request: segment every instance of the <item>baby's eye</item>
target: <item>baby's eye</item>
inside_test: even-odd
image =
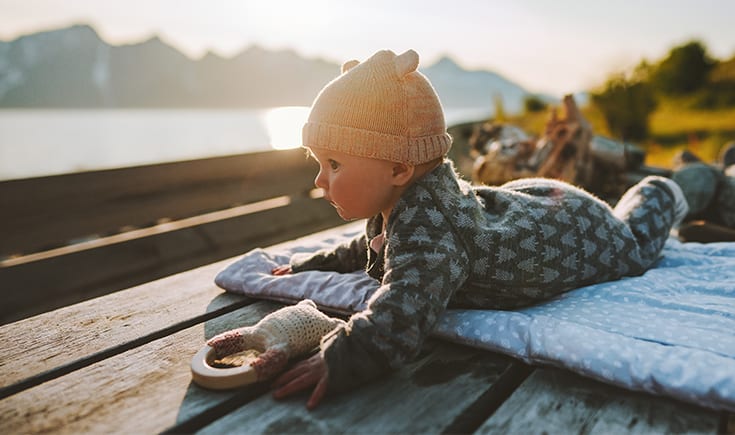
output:
[[[330,159],[329,158],[328,163],[329,165],[332,170],[335,170],[339,168],[339,163],[334,160]]]

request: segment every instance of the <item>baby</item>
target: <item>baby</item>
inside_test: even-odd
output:
[[[497,187],[474,187],[459,178],[446,155],[451,144],[438,96],[425,76],[417,71],[419,57],[412,49],[400,55],[382,50],[364,62],[350,61],[343,66],[341,75],[327,85],[316,98],[303,131],[303,144],[321,166],[315,183],[345,220],[368,218],[366,233],[348,243],[272,270],[277,275],[312,270],[347,272],[363,269],[381,284],[366,308],[323,337],[319,353],[299,363],[276,379],[274,397],[280,398],[314,387],[307,406],[314,408],[326,393],[346,390],[371,380],[415,357],[442,312],[448,307],[469,307],[483,309],[511,309],[537,303],[576,287],[643,273],[655,263],[671,229],[687,213],[687,204],[678,185],[669,179],[650,176],[627,192],[614,210],[590,194],[563,182],[546,179],[523,179]]]

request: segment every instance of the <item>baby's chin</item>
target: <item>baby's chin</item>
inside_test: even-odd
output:
[[[352,220],[346,212],[340,207],[336,204],[332,202],[330,202],[330,203],[334,208],[337,213],[343,220],[348,221]]]
[[[351,216],[338,209],[337,208],[337,212],[340,217],[345,221],[353,221],[358,220],[361,218]]]
[[[372,216],[356,216],[352,214],[351,214],[338,206],[336,204],[332,203],[333,206],[341,218],[346,221],[354,221],[371,217]]]

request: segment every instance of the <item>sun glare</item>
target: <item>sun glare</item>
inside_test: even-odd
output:
[[[270,0],[268,1],[247,2],[247,10],[251,24],[257,32],[265,35],[264,39],[273,43],[291,45],[308,35],[312,35],[329,26],[332,18],[332,9],[334,5],[332,0],[312,0],[308,1],[280,0]]]
[[[296,106],[289,106],[287,107],[280,107],[268,110],[265,114],[265,123],[271,146],[277,150],[296,148],[302,145],[302,138],[301,136],[302,128],[308,117],[310,107]]]

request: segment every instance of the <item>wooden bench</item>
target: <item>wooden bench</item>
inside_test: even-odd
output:
[[[137,208],[154,209],[161,201],[168,204],[161,215],[174,220],[173,228],[160,228],[161,222],[133,238],[129,230],[82,249],[73,245],[46,257],[42,253],[6,258],[2,270],[3,298],[26,310],[19,316],[3,304],[3,316],[21,319],[0,326],[0,433],[172,433],[281,432],[534,433],[723,432],[732,428],[732,416],[667,399],[618,389],[556,369],[531,367],[505,356],[437,340],[428,340],[418,358],[402,369],[356,391],[329,398],[314,412],[305,410],[306,395],[283,401],[272,400],[265,383],[231,391],[208,391],[191,383],[190,360],[210,336],[237,327],[252,324],[281,305],[226,293],[213,284],[215,274],[250,248],[297,237],[293,222],[303,222],[301,233],[314,231],[317,226],[332,227],[338,220],[330,206],[307,195],[315,170],[299,151],[159,166],[164,171],[120,170],[119,182],[130,181],[124,191],[140,199],[130,202],[124,194],[110,194],[102,173],[47,179],[0,183],[3,205],[14,204],[30,213],[55,213],[65,224],[49,220],[58,230],[37,229],[46,236],[18,237],[15,232],[36,230],[20,218],[20,210],[2,217],[12,230],[3,227],[3,252],[28,252],[25,247],[59,233],[66,239],[80,233],[69,229],[74,219],[89,219],[80,229],[85,232],[124,225],[113,216]],[[224,211],[213,217],[200,212],[243,197],[256,201],[281,197],[290,190],[298,192],[282,205],[245,213]],[[207,250],[187,250],[177,258],[151,256],[137,263],[128,246],[157,246],[159,251],[184,248],[194,235],[218,241]],[[101,270],[71,287],[66,285],[63,267]],[[247,187],[244,180],[275,179],[283,182],[280,188]],[[50,200],[60,207],[63,201],[54,199],[57,194],[70,197],[68,211],[36,203]],[[213,172],[202,175],[199,181],[186,184],[186,167],[194,180],[200,163]],[[183,206],[190,189],[201,197],[197,206]],[[34,274],[49,274],[44,280],[50,287],[33,287]],[[167,177],[172,180],[167,194],[156,193]],[[72,287],[72,296],[57,297],[55,292]],[[131,288],[117,289],[127,279],[139,282]],[[12,272],[15,263],[31,268],[25,272]],[[31,214],[28,219],[40,227],[44,220]],[[158,181],[145,181],[146,174],[159,173]],[[298,238],[284,243],[300,245],[307,241]],[[292,185],[290,179],[302,171],[301,180]],[[193,269],[185,255],[197,257]],[[51,304],[41,304],[38,298],[55,299]],[[169,211],[179,206],[185,209],[180,215]],[[141,220],[161,213],[141,213]],[[160,278],[163,273],[179,269],[178,273]],[[85,216],[99,209],[99,217]],[[127,259],[136,264],[120,266]],[[219,186],[210,179],[221,178]]]
[[[341,221],[330,205],[311,194],[318,166],[299,149],[229,156],[173,163],[0,182],[0,281],[3,287],[0,324],[125,288],[235,255],[257,246],[265,246],[337,225]]]

